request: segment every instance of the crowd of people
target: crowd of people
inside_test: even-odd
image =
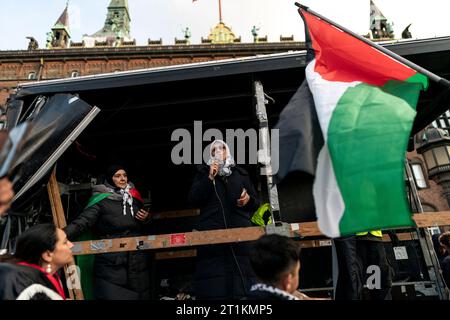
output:
[[[63,300],[67,298],[65,289],[60,278],[60,269],[72,261],[72,243],[85,232],[95,230],[96,236],[102,239],[110,239],[143,235],[144,226],[151,221],[151,213],[144,209],[142,198],[130,180],[124,167],[113,165],[106,170],[104,183],[93,187],[92,196],[83,211],[62,230],[51,224],[37,224],[18,236],[14,253],[0,256],[0,300],[26,299],[30,300]],[[270,233],[253,242],[202,246],[198,248],[193,286],[196,299],[203,300],[304,300],[313,299],[298,291],[301,264],[299,242],[284,236]],[[210,159],[207,164],[199,166],[189,194],[190,203],[201,210],[199,218],[194,227],[194,231],[250,227],[252,214],[260,208],[261,202],[246,170],[236,165],[227,144],[219,139],[210,145]],[[363,299],[362,291],[367,277],[365,271],[371,263],[380,266],[382,278],[381,287],[370,290],[370,299],[390,299],[391,278],[381,238],[381,231],[372,231],[334,240],[339,273],[334,299]],[[94,298],[98,300],[148,300],[150,296],[150,260],[145,251],[96,254],[93,268]],[[450,231],[440,235],[438,253],[443,276],[448,286],[450,282]],[[6,177],[0,180],[0,215],[6,212],[14,195],[11,183]]]

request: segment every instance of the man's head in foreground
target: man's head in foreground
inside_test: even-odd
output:
[[[300,247],[298,243],[287,237],[279,235],[273,234],[263,236],[254,243],[250,255],[250,260],[256,276],[264,283],[285,291],[291,294],[297,290],[299,282],[300,258]]]

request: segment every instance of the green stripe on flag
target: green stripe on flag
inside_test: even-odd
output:
[[[415,75],[405,80],[406,82],[411,83],[419,83],[422,85],[423,89],[423,90],[427,90],[429,85],[429,82],[427,77],[419,73],[416,73]]]
[[[410,210],[406,198],[404,175],[404,162],[408,139],[416,113],[415,108],[422,85],[395,81],[389,81],[385,86],[379,87],[363,84],[348,89],[340,99],[330,121],[327,141],[337,182],[345,205],[345,212],[339,224],[341,235],[347,235],[360,231],[412,225]]]
[[[112,194],[110,193],[101,193],[99,194],[93,195],[89,200],[89,201],[85,208],[86,209],[96,204],[106,198],[110,196]]]

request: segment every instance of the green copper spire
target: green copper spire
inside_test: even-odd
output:
[[[106,18],[104,27],[93,35],[91,36],[96,37],[109,37],[113,36],[117,38],[130,38],[130,24],[131,20],[129,12],[128,0],[112,0],[108,8],[107,18]]]

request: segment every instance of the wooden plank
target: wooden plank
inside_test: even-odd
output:
[[[61,229],[67,225],[62,204],[59,187],[56,178],[56,169],[54,169],[50,177],[47,187],[53,218],[53,220],[56,226]],[[66,280],[71,280],[72,288],[68,288],[70,299],[74,300],[84,300],[84,296],[80,284],[79,277],[78,273],[73,274],[77,271],[74,259],[72,258],[71,262],[63,268],[66,276]]]
[[[66,226],[64,213],[60,196],[58,202],[58,197],[59,189],[57,184],[55,185],[56,181],[55,170],[51,174],[47,187],[52,213],[54,224],[59,228],[63,228]]]
[[[305,223],[295,223],[291,224],[291,229],[293,232],[295,236],[307,237],[318,236],[323,236],[323,235],[318,228],[317,223],[318,222],[307,222]]]
[[[396,236],[397,236],[399,241],[404,241],[417,240],[417,235],[416,235],[412,232],[409,232],[405,233],[397,233]],[[383,234],[383,242],[391,242],[391,241],[390,237],[386,234]]]
[[[450,226],[450,211],[444,211],[440,212],[426,212],[418,214],[415,214],[413,218],[417,226],[417,227],[422,228],[428,227],[445,226]]]
[[[152,218],[156,220],[167,219],[177,218],[188,217],[194,217],[199,215],[201,210],[197,209],[191,209],[189,210],[183,210],[171,211],[155,213],[152,213]]]
[[[188,232],[187,233],[156,235],[115,239],[108,239],[104,240],[76,242],[72,250],[75,255],[93,254],[97,254],[109,252],[121,252],[169,248],[186,247],[210,244],[217,244],[248,241],[257,239],[265,233],[264,227],[249,227],[247,228],[241,228],[218,230]]]
[[[157,252],[155,255],[155,260],[165,260],[183,258],[189,258],[196,257],[197,255],[197,251],[198,250],[195,249],[191,250],[185,250],[175,251]]]
[[[183,258],[192,258],[197,256],[197,250],[195,249],[193,250],[189,249],[187,250],[169,251],[159,252],[155,253],[155,260],[165,260]],[[325,238],[324,239],[312,240],[301,240],[299,241],[301,249],[315,248],[324,247],[328,247],[332,245],[331,239]],[[400,241],[406,241],[415,240],[416,236],[412,233],[406,232],[408,233],[397,233],[396,235]],[[383,234],[383,242],[391,242],[390,238],[387,234]]]
[[[265,227],[248,227],[246,228],[241,228],[201,231],[174,234],[154,235],[128,238],[78,242],[73,249],[74,255],[97,254],[111,252],[120,252],[169,248],[200,246],[202,245],[240,242],[256,240],[265,233]],[[426,227],[450,225],[450,212],[437,212],[431,213],[414,214],[414,219],[420,227]],[[290,237],[300,237],[323,236],[318,229],[316,222],[290,224]]]
[[[188,250],[170,251],[159,252],[155,253],[155,260],[165,260],[183,258],[191,258],[197,256],[197,250],[192,250]],[[331,246],[331,239],[321,239],[319,240],[303,240],[299,241],[301,249],[309,248],[326,247]]]

